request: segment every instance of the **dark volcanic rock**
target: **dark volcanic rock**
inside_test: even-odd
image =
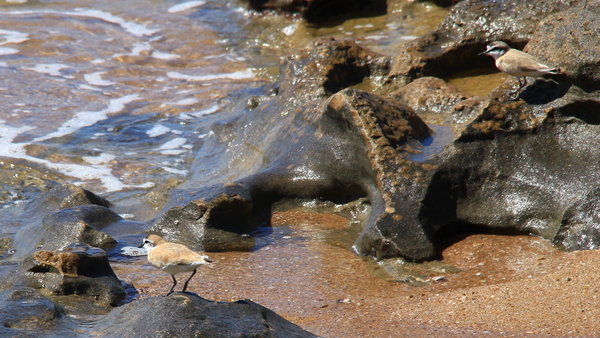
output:
[[[255,230],[263,221],[255,215],[254,206],[247,189],[242,186],[234,184],[226,184],[222,186],[215,186],[192,193],[174,189],[170,193],[169,198],[175,201],[192,198],[184,207],[174,207],[165,212],[149,231],[155,233],[161,234],[165,240],[184,244],[195,250],[218,251],[238,250],[242,251],[251,250],[254,246],[254,238],[243,235]]]
[[[25,214],[44,215],[57,210],[84,205],[93,204],[106,207],[110,207],[110,202],[102,197],[98,196],[91,192],[71,184],[63,184],[63,185],[56,187],[45,192],[28,203],[25,208]]]
[[[594,211],[599,179],[600,159],[597,150],[600,146],[598,139],[600,120],[596,115],[600,110],[599,82],[594,80],[597,69],[591,69],[589,59],[584,58],[579,60],[555,60],[560,64],[566,64],[567,76],[560,83],[539,79],[522,93],[523,101],[507,101],[506,84],[494,90],[482,113],[447,150],[444,161],[436,172],[429,187],[430,193],[424,203],[423,214],[435,216],[437,225],[452,223],[459,226],[474,225],[493,231],[531,233],[552,241],[559,247],[569,250],[595,248],[600,239]],[[543,51],[545,55],[561,54],[560,50],[587,50],[599,60],[600,56],[595,48],[600,35],[598,30],[573,37],[569,30],[557,29],[551,34],[537,35],[529,45],[532,50]],[[600,27],[600,6],[587,4],[548,18],[560,21],[567,27],[590,24]],[[559,48],[552,41],[556,39],[563,41]]]
[[[103,250],[82,243],[72,245],[60,251],[48,251],[44,250],[35,252],[32,257],[23,262],[23,274],[16,279],[22,279],[26,285],[38,289],[42,289],[54,295],[76,295],[106,307],[115,306],[126,296],[125,289],[110,267],[106,254]]]
[[[592,249],[596,249],[600,247],[600,188],[591,191],[579,201],[567,209],[564,215],[558,232],[554,238],[554,244],[563,250],[570,251]]]
[[[76,327],[76,321],[64,315],[54,303],[41,295],[35,289],[24,287],[19,287],[6,290],[0,294],[0,336],[5,337],[30,337],[55,336],[76,337],[74,330]]]
[[[18,233],[15,240],[15,246],[17,249],[13,259],[21,259],[35,251],[42,249],[47,250],[57,250],[75,242],[83,242],[93,246],[102,247],[107,247],[115,244],[117,242],[106,234],[97,230],[122,219],[122,218],[109,209],[105,207],[97,205],[85,205],[81,206],[58,210],[45,216],[40,224],[35,222],[21,229]]]
[[[13,247],[17,249],[14,255],[10,259],[18,262],[38,249],[55,250],[75,242],[82,241],[92,245],[106,245],[114,241],[106,235],[99,232],[95,228],[101,228],[122,218],[107,208],[110,204],[107,200],[88,191],[70,184],[66,184],[54,188],[42,194],[26,204],[15,217],[22,223],[21,229],[16,234]]]
[[[501,40],[516,48],[521,49],[531,38],[539,22],[549,15],[568,8],[580,1],[576,0],[553,0],[549,1],[529,0],[492,1],[484,0],[464,0],[457,4],[446,17],[437,29],[409,43],[401,49],[394,59],[391,75],[396,77],[398,84],[403,85],[408,83],[417,78],[428,76],[445,77],[462,70],[480,67],[493,67],[493,59],[488,57],[477,57],[478,53],[482,52],[490,41]]]
[[[103,337],[210,337],[216,338],[241,337],[278,337],[287,338],[316,337],[268,309],[249,300],[245,300],[229,303],[219,303],[209,301],[190,293],[175,293],[170,296],[145,298],[129,303],[114,310],[108,315],[100,320],[94,327],[95,331],[104,332]]]
[[[549,16],[540,23],[526,50],[535,55],[543,55],[545,60],[550,64],[555,64],[560,66],[570,82],[588,92],[600,90],[600,50],[598,46],[598,41],[600,21],[600,2],[591,0],[585,0],[580,5],[568,10]]]

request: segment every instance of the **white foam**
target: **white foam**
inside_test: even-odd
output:
[[[0,55],[10,55],[18,53],[19,51],[18,49],[5,47],[0,47]]]
[[[128,103],[141,99],[141,96],[135,95],[129,95],[119,98],[110,100],[107,108],[99,111],[85,112],[77,112],[74,117],[64,123],[53,132],[35,139],[32,141],[38,142],[53,138],[59,137],[70,134],[77,130],[94,124],[107,118],[111,114],[117,113],[124,109],[125,105]]]
[[[0,35],[4,35],[4,41],[0,43],[0,45],[11,44],[15,44],[23,42],[29,40],[28,35],[28,34],[16,31],[0,29]]]
[[[153,128],[145,132],[150,137],[156,137],[167,133],[171,131],[171,129],[165,126],[157,124],[158,125],[154,125]]]
[[[166,155],[179,155],[186,152],[186,150],[179,150],[173,149],[171,150],[164,150],[160,151],[161,154]]]
[[[157,51],[155,51],[150,55],[154,58],[165,60],[169,60],[176,59],[181,57],[180,55],[163,52]]]
[[[188,1],[190,2],[186,2],[170,7],[168,10],[169,13],[175,13],[185,11],[202,5],[207,2],[205,1]]]
[[[187,139],[185,138],[176,138],[167,142],[158,148],[157,150],[172,150],[177,149],[184,145],[187,141]]]
[[[27,70],[31,70],[39,73],[46,74],[53,76],[63,76],[60,71],[67,68],[71,68],[73,67],[67,65],[61,64],[38,64],[33,67],[25,67],[22,69]]]
[[[290,36],[297,30],[299,25],[298,23],[293,23],[295,24],[289,25],[287,26],[282,29],[282,31],[285,35]]]
[[[113,15],[109,13],[98,10],[81,10],[83,11],[71,12],[66,12],[67,15],[76,16],[81,16],[95,18],[111,23],[118,24],[124,29],[131,34],[135,36],[150,36],[154,34],[160,30],[158,29],[150,29],[143,25],[128,21],[127,21],[120,17]]]
[[[36,11],[18,11],[4,12],[1,14],[12,15],[44,14],[63,15],[81,17],[87,17],[99,19],[109,23],[116,24],[122,27],[126,31],[131,34],[139,37],[152,35],[159,31],[159,29],[150,29],[143,25],[128,21],[122,18],[103,11],[87,9],[89,10],[72,11],[68,12],[61,12],[48,10]]]
[[[106,153],[103,153],[97,156],[86,156],[82,157],[83,160],[88,163],[96,165],[105,164],[106,164],[114,160],[116,157],[115,155]]]
[[[110,86],[116,84],[113,82],[102,79],[102,75],[106,73],[104,72],[95,72],[97,73],[84,74],[84,78],[89,84],[97,86]]]
[[[232,79],[236,80],[243,79],[247,79],[255,77],[255,73],[251,70],[246,70],[230,73],[215,74],[198,76],[184,74],[177,72],[168,72],[167,76],[173,79],[180,79],[188,81],[208,81],[222,79]]]
[[[185,98],[187,99],[183,99],[176,102],[171,103],[169,104],[183,106],[187,106],[195,104],[199,102],[199,100],[194,98]]]
[[[188,172],[187,170],[182,170],[169,167],[163,167],[164,170],[168,172],[180,175],[185,176],[189,173]]]
[[[200,111],[189,113],[189,115],[195,117],[199,117],[205,115],[211,114],[219,110],[219,106],[218,105],[214,105],[211,107]]]

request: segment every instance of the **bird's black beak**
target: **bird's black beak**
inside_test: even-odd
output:
[[[143,248],[144,247],[144,243],[142,243],[142,244],[137,247],[139,248]]]
[[[485,51],[480,53],[479,52],[478,56],[484,55],[488,53],[488,50]]]

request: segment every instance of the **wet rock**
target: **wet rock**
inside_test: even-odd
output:
[[[596,249],[600,247],[600,189],[596,188],[590,192],[578,202],[567,209],[565,213],[558,232],[554,238],[553,243],[558,247],[564,250],[569,251]]]
[[[313,41],[312,45],[285,59],[280,67],[281,78],[279,91],[280,97],[290,97],[294,109],[309,101],[327,97],[345,88],[361,83],[366,78],[371,78],[373,82],[382,82],[379,78],[387,76],[390,69],[391,58],[381,55],[359,46],[352,40],[338,40],[331,38],[324,38]]]
[[[356,17],[378,15],[384,15],[387,11],[387,0],[287,0],[246,0],[249,8],[258,11],[263,11],[268,10],[290,14],[301,14],[309,23],[320,23],[337,16]]]
[[[484,50],[488,42],[498,40],[506,41],[510,46],[520,49],[530,40],[539,22],[551,14],[564,10],[580,1],[574,0],[562,0],[540,1],[535,0],[519,1],[496,1],[464,0],[455,5],[436,30],[422,36],[403,47],[394,59],[393,66],[390,75],[395,77],[398,85],[405,85],[418,78],[426,76],[445,77],[460,71],[480,67],[494,67],[492,58],[477,57],[477,54]]]
[[[57,210],[84,205],[93,204],[108,207],[110,206],[110,202],[102,197],[98,196],[91,192],[71,184],[64,184],[47,191],[37,197],[27,204],[24,211],[28,214],[43,215]]]
[[[69,246],[62,250],[56,251],[41,250],[34,253],[32,257],[25,260],[22,265],[22,275],[18,277],[15,284],[19,284],[19,279],[28,286],[39,290],[49,295],[56,295],[61,296],[76,295],[85,300],[94,302],[103,307],[112,307],[117,306],[119,302],[125,298],[126,294],[124,287],[114,273],[103,250],[95,248],[83,243],[77,243]]]
[[[582,1],[579,6],[549,16],[539,24],[526,50],[535,55],[543,55],[545,60],[550,64],[555,64],[561,67],[569,82],[589,93],[600,90],[600,50],[596,48],[598,39],[598,28],[600,24],[600,3],[591,0]]]
[[[43,217],[41,224],[37,223],[33,223],[21,229],[17,234],[14,244],[16,252],[12,259],[17,260],[21,259],[35,251],[42,249],[51,251],[60,249],[74,242],[83,242],[93,246],[102,247],[106,248],[113,245],[117,242],[108,235],[98,230],[122,219],[122,218],[106,207],[92,204],[58,210]]]
[[[160,234],[165,240],[184,244],[195,250],[204,251],[244,251],[251,250],[254,246],[254,238],[244,235],[255,230],[263,221],[256,216],[252,199],[249,196],[248,191],[239,185],[231,184],[230,185],[216,186],[193,192],[184,192],[180,190],[172,190],[169,197],[173,200],[193,199],[182,207],[176,206],[165,212],[155,224],[151,227],[150,232]]]
[[[5,337],[26,337],[59,336],[59,335],[73,337],[77,336],[74,331],[76,324],[75,320],[64,315],[60,309],[51,301],[40,294],[34,289],[26,287],[19,287],[6,290],[0,294],[0,336]]]
[[[388,97],[405,104],[414,109],[417,114],[431,123],[433,121],[439,124],[458,126],[461,130],[465,124],[477,116],[482,106],[484,99],[483,97],[473,97],[463,94],[455,87],[438,78],[432,77],[424,77],[418,79],[403,87],[389,94]]]
[[[162,336],[197,337],[284,337],[289,338],[312,337],[316,336],[304,330],[268,309],[249,300],[245,300],[229,303],[219,303],[206,300],[194,294],[188,293],[175,293],[168,297],[153,297],[141,299],[122,306],[114,310],[108,315],[100,320],[94,327],[95,331],[104,332],[104,337],[154,337],[158,334]]]
[[[559,82],[539,79],[525,90],[518,101],[508,101],[506,91],[510,89],[506,84],[495,89],[480,116],[464,130],[460,138],[447,149],[446,158],[433,177],[422,213],[426,215],[435,215],[428,221],[435,229],[439,225],[450,223],[461,229],[470,226],[484,227],[487,231],[531,233],[552,241],[559,247],[570,250],[596,247],[598,242],[597,224],[594,216],[600,158],[596,150],[600,145],[598,138],[600,121],[594,113],[600,109],[598,82],[594,81],[596,69],[587,67],[589,60],[557,59],[558,64],[566,64],[567,76]],[[543,51],[544,55],[560,54],[552,40],[562,40],[561,49],[587,49],[599,59],[593,47],[600,37],[600,33],[596,31],[574,37],[569,30],[558,29],[552,34],[537,34],[529,45],[532,50]],[[600,26],[600,8],[594,5],[585,4],[547,19],[560,21],[568,27],[587,22]]]
[[[194,162],[192,177],[180,187],[171,191],[167,206],[149,231],[161,234],[168,240],[183,243],[198,250],[200,238],[204,238],[204,249],[208,250],[212,247],[227,247],[220,238],[226,233],[210,230],[215,229],[230,232],[232,238],[244,240],[242,247],[248,243],[248,238],[240,235],[254,231],[258,226],[269,221],[271,204],[281,199],[312,198],[340,201],[350,201],[367,194],[364,182],[355,183],[358,177],[374,177],[369,160],[365,155],[365,142],[388,143],[392,153],[402,149],[407,140],[426,138],[429,134],[428,128],[408,107],[387,101],[360,91],[351,91],[330,102],[336,105],[354,98],[343,98],[350,95],[365,105],[376,107],[363,118],[335,111],[325,99],[342,88],[360,82],[366,77],[379,77],[388,70],[389,59],[360,47],[353,42],[321,39],[314,42],[310,48],[288,58],[282,64],[282,78],[277,95],[261,102],[259,106],[223,124],[214,126],[215,138],[206,139],[204,154],[217,154],[224,170],[213,172],[215,156],[197,158]],[[359,129],[367,125],[367,120],[373,120],[371,131],[365,131],[366,135],[373,133],[373,139],[364,139]],[[208,161],[212,163],[204,170],[204,163]],[[233,246],[241,246],[235,240]],[[218,238],[211,243],[211,238]]]

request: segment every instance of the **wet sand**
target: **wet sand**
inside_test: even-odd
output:
[[[272,215],[273,232],[258,240],[256,249],[251,252],[209,253],[216,264],[200,271],[190,283],[188,290],[208,299],[219,301],[232,301],[247,298],[267,307],[307,330],[323,337],[463,337],[468,336],[501,337],[592,337],[600,335],[599,323],[600,310],[597,304],[600,255],[596,250],[570,253],[560,252],[544,239],[528,236],[468,235],[455,238],[443,252],[443,262],[463,270],[454,274],[422,276],[431,285],[418,287],[384,280],[375,276],[379,267],[372,261],[357,256],[348,249],[330,244],[328,234],[351,226],[345,218],[296,210]],[[171,277],[146,264],[145,257],[138,257],[129,262],[111,262],[119,278],[135,287],[140,298],[164,294],[171,287]],[[182,282],[188,275],[180,275]]]

